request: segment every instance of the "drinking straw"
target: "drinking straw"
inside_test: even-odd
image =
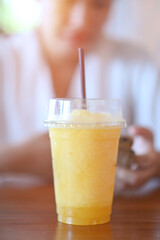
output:
[[[86,97],[86,93],[85,80],[85,71],[84,56],[84,48],[80,47],[82,48],[78,48],[79,58],[80,72],[81,80],[82,92],[82,96],[85,101]]]

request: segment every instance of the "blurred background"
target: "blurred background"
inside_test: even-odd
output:
[[[160,67],[160,18],[159,20],[160,12],[160,0],[113,0],[114,2],[112,13],[110,17],[110,22],[105,30],[109,35],[119,39],[125,40],[140,46],[150,53],[151,56],[155,59]],[[0,0],[0,32],[4,34],[10,34],[19,32],[23,31],[27,31],[33,28],[37,25],[40,20],[41,16],[41,10],[38,3],[38,0]]]
[[[150,53],[150,54],[157,62],[160,66],[160,13],[160,0],[114,0],[115,2],[111,17],[110,24],[107,29],[108,33],[120,39],[126,40],[134,43],[139,45],[143,48]]]

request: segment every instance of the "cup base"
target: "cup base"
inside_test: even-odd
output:
[[[66,224],[77,225],[93,225],[102,224],[110,222],[110,216],[106,217],[91,219],[93,218],[85,218],[87,219],[77,218],[72,217],[60,216],[58,214],[58,221]]]
[[[71,207],[63,206],[59,204],[57,204],[58,221],[63,223],[75,225],[91,225],[102,224],[106,223],[110,221],[111,207],[112,206],[100,206],[82,207]]]

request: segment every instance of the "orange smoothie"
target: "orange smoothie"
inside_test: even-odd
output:
[[[56,203],[57,207],[58,219],[60,222],[80,225],[87,225],[104,223],[109,222],[110,218],[112,203],[114,186],[115,170],[121,126],[107,126],[94,123],[82,124],[83,125],[77,123],[74,125],[67,124],[60,128],[50,127],[49,129],[53,162],[54,180]],[[73,114],[72,120],[83,121],[84,118],[90,121],[94,119],[99,121],[107,117],[107,115],[101,114],[94,114],[90,119],[90,114],[87,110],[78,110],[78,114]],[[89,118],[87,119],[87,114]]]

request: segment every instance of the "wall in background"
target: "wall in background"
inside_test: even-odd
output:
[[[36,26],[39,21],[40,17],[40,9],[38,4],[38,0],[0,0],[0,28],[1,32],[10,33],[14,33],[28,30]]]
[[[144,48],[150,53],[160,66],[160,0],[114,0],[115,2],[112,13],[112,15],[109,26],[108,25],[107,31],[109,34],[117,38],[126,40],[140,45]]]

